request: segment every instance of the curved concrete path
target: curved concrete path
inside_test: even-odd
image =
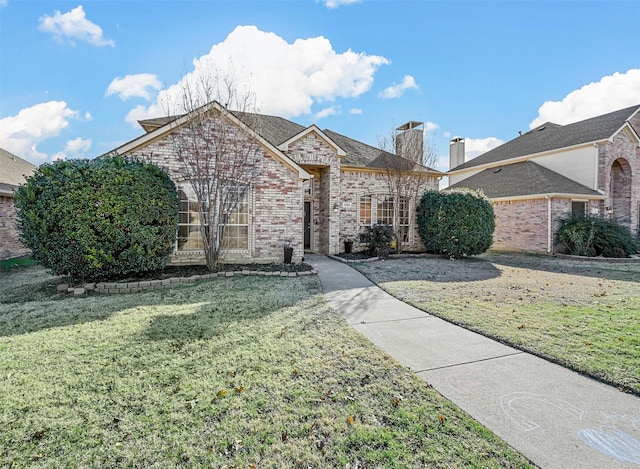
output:
[[[542,468],[640,468],[640,398],[621,392],[614,388],[544,360],[449,323],[406,304],[386,293],[353,268],[325,256],[313,255],[305,258],[318,272],[328,304],[345,318],[348,323],[401,363],[410,368],[438,391]]]

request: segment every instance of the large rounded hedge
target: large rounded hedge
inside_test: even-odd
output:
[[[72,276],[78,280],[118,278],[161,268],[166,264],[173,249],[177,225],[178,198],[175,186],[166,173],[155,165],[115,155],[103,159],[60,161],[44,164],[16,192],[16,204],[22,241],[32,252],[37,261],[55,274]]]
[[[480,254],[486,251],[492,245],[495,226],[495,215],[490,201],[480,194],[468,191],[453,191],[449,192],[427,191],[423,196],[417,208],[417,214],[418,230],[424,245],[429,252],[455,258]]]
[[[575,255],[592,257],[597,256],[620,258],[627,257],[635,253],[639,247],[629,229],[612,220],[595,216],[583,215],[575,215],[562,223],[558,233],[558,239],[565,244],[570,253]]]

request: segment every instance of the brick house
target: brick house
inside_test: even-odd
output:
[[[223,252],[224,262],[283,262],[283,242],[288,239],[294,249],[293,262],[301,261],[305,253],[343,253],[345,240],[355,240],[354,250],[366,248],[366,232],[375,223],[393,223],[394,215],[400,215],[406,250],[423,250],[415,225],[415,200],[399,200],[390,194],[388,179],[391,169],[423,179],[425,189],[437,189],[442,173],[329,130],[322,130],[315,125],[305,127],[283,118],[265,115],[252,115],[229,111],[213,101],[195,112],[207,112],[212,124],[234,126],[243,130],[246,137],[258,142],[258,172],[240,206],[232,246]],[[181,201],[179,228],[172,263],[201,263],[203,258],[198,225],[188,213],[190,203],[194,203],[189,181],[184,178],[174,153],[171,136],[188,128],[189,114],[138,121],[146,133],[113,151],[123,155],[134,155],[151,161],[166,169],[178,188]],[[422,127],[414,122],[398,135],[398,142],[422,139]]]
[[[0,259],[6,259],[26,255],[30,251],[19,241],[19,233],[16,226],[16,211],[14,201],[14,194],[19,185],[25,183],[25,176],[31,175],[37,167],[0,147]]]
[[[450,188],[481,189],[494,205],[496,221],[493,249],[552,253],[557,250],[555,238],[561,222],[576,212],[611,217],[634,232],[638,232],[640,205],[640,104],[631,107],[567,125],[545,123],[496,148],[469,161],[464,162],[464,138],[454,138],[450,143]]]

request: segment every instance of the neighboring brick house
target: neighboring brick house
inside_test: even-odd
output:
[[[628,228],[634,233],[638,232],[640,204],[640,104],[631,107],[563,126],[548,122],[472,160],[464,162],[464,139],[456,138],[450,142],[450,189],[465,188],[482,190],[493,203],[496,214],[496,227],[493,249],[541,252],[556,252],[556,235],[561,223],[575,212],[610,217]]]
[[[28,254],[29,250],[19,241],[19,234],[16,224],[16,211],[14,201],[14,193],[18,186],[25,182],[25,176],[31,175],[37,167],[0,147],[0,259],[4,259],[22,256]]]
[[[442,173],[373,147],[328,130],[321,130],[315,125],[305,127],[280,117],[229,112],[214,102],[200,109],[215,110],[220,114],[208,119],[222,119],[224,124],[243,128],[249,137],[259,141],[259,169],[241,209],[243,213],[241,225],[236,228],[237,237],[232,248],[223,253],[225,262],[283,262],[283,241],[290,238],[294,251],[293,262],[301,261],[305,252],[334,254],[344,251],[344,240],[355,240],[355,250],[366,247],[364,234],[375,223],[392,223],[393,215],[400,209],[405,237],[404,250],[424,250],[415,226],[415,200],[396,201],[389,193],[388,176],[390,168],[411,168],[410,174],[425,181],[424,189],[437,189]],[[185,115],[139,121],[146,133],[113,151],[125,155],[134,155],[150,160],[166,169],[178,187],[181,201],[181,215],[173,263],[197,263],[203,261],[202,248],[197,235],[198,227],[189,222],[188,207],[194,199],[190,194],[189,182],[183,176],[173,150],[171,134],[187,127],[189,117]],[[403,137],[423,140],[420,125],[411,125]]]

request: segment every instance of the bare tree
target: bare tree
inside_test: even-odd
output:
[[[190,185],[193,201],[188,203],[188,223],[194,223],[197,217],[207,267],[214,270],[222,258],[226,248],[248,249],[237,240],[248,239],[248,213],[246,200],[258,173],[261,150],[256,136],[259,132],[259,117],[256,112],[254,95],[247,89],[240,94],[232,72],[222,75],[216,69],[215,73],[197,78],[190,76],[181,79],[181,93],[176,103],[183,114],[173,121],[174,129],[171,135],[171,146],[179,166],[178,171],[182,180]],[[246,232],[239,232],[241,228]]]
[[[415,219],[415,204],[424,191],[431,189],[430,184],[433,177],[433,170],[429,167],[434,165],[437,159],[436,151],[429,138],[428,133],[423,131],[421,122],[411,122],[390,132],[389,136],[383,136],[378,139],[378,147],[386,152],[382,159],[385,170],[387,185],[394,204],[393,219],[397,251],[402,252],[404,243],[409,240],[409,230]]]

